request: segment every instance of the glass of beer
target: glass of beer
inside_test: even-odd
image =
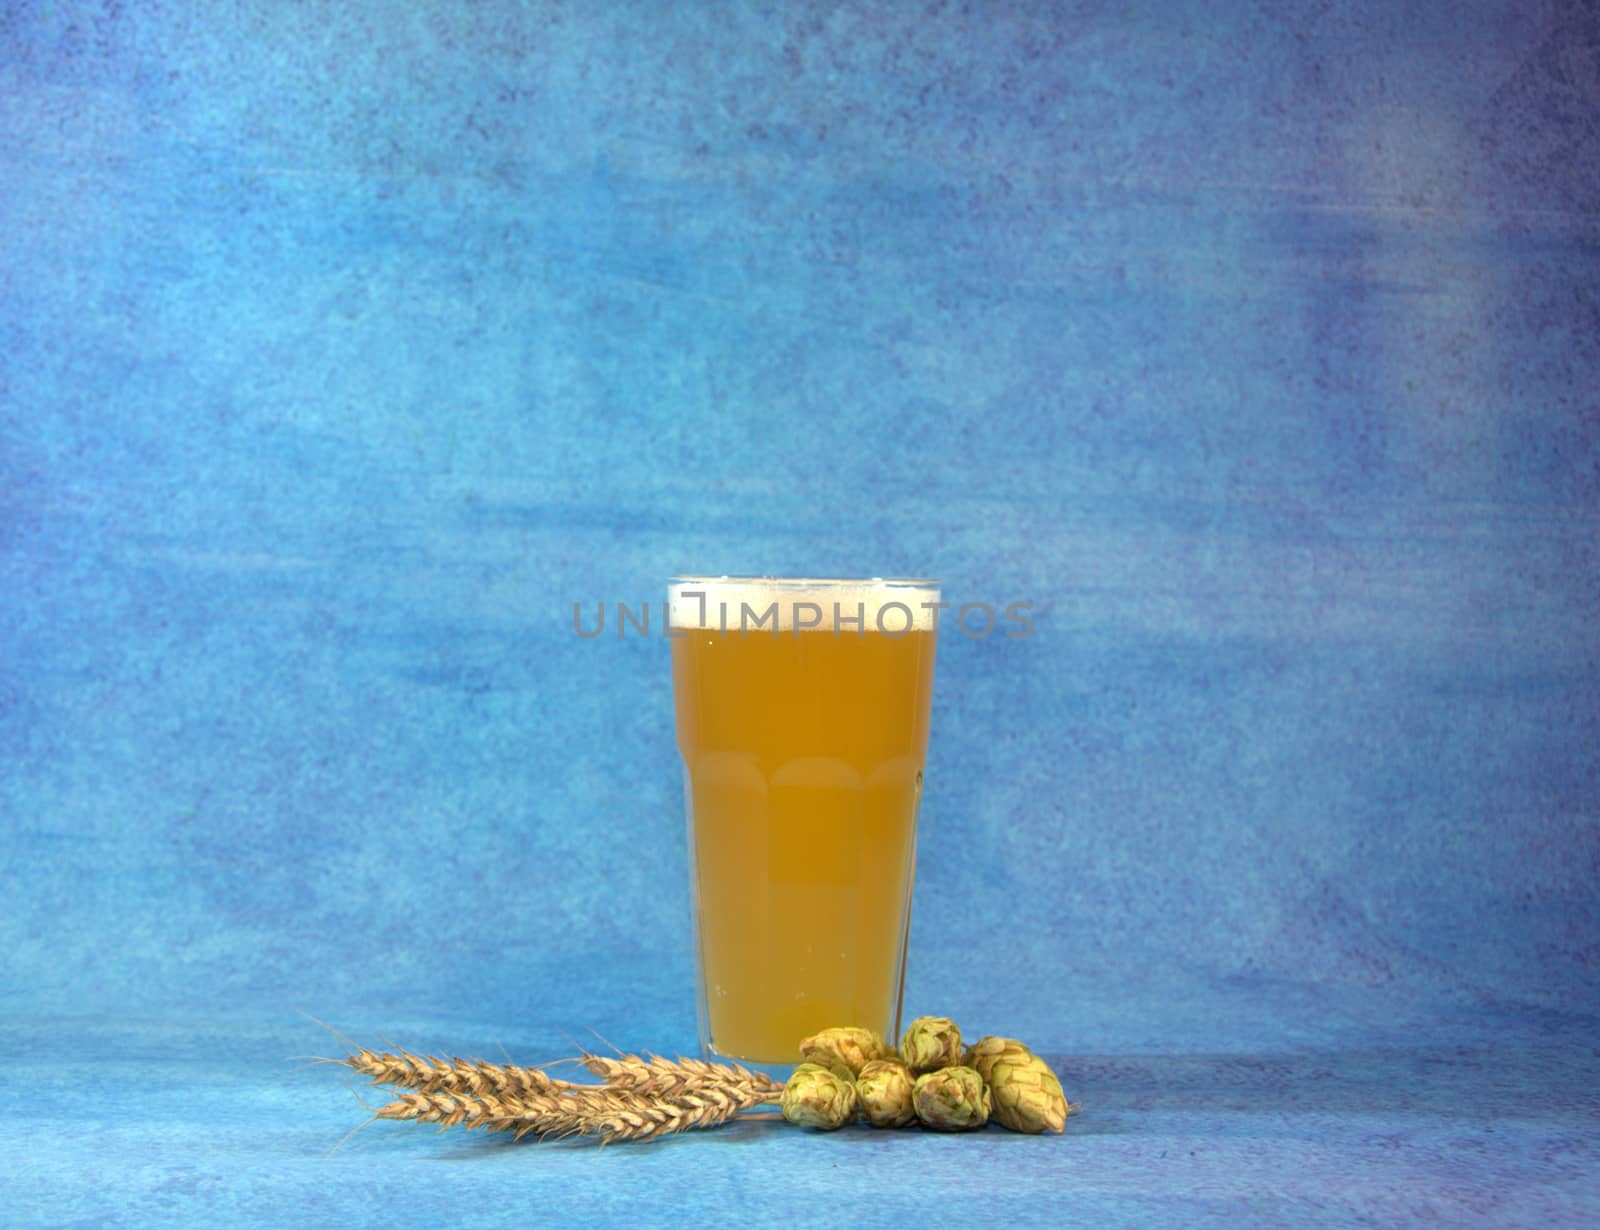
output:
[[[669,618],[678,746],[683,760],[698,951],[698,1004],[703,1053],[778,1070],[797,1062],[800,1040],[831,1025],[860,1025],[897,1038],[914,870],[916,825],[928,737],[940,591],[933,580],[682,577],[669,582]]]

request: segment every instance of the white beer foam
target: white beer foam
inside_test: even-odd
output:
[[[760,632],[785,632],[800,630],[838,631],[847,634],[861,630],[901,634],[907,631],[934,631],[938,612],[932,605],[940,600],[939,585],[933,581],[849,580],[699,577],[674,579],[669,585],[670,625],[675,628]]]

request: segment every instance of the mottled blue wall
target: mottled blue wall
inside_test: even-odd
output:
[[[6,4],[0,33],[0,1012],[243,1019],[306,1009],[364,1027],[429,1017],[612,1031],[663,1051],[693,1045],[686,867],[664,645],[571,634],[573,601],[658,599],[672,571],[940,575],[951,599],[1034,603],[1031,640],[943,638],[912,943],[911,1001],[1066,1048],[1284,1037],[1485,1012],[1600,1011],[1600,17],[1584,3],[1138,4],[107,4]]]

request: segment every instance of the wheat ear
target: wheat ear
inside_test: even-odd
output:
[[[579,1131],[586,1116],[596,1113],[601,1108],[585,1096],[539,1095],[528,1097],[465,1094],[447,1091],[406,1091],[374,1112],[376,1118],[435,1123],[442,1127],[462,1126],[470,1130],[515,1131],[519,1136],[528,1129],[542,1131]]]
[[[409,1091],[374,1112],[376,1118],[436,1123],[442,1127],[462,1126],[470,1130],[513,1131],[519,1139],[532,1133],[542,1137],[577,1135],[598,1136],[605,1142],[642,1141],[673,1133],[716,1126],[758,1102],[748,1097],[715,1088],[671,1097],[643,1096],[623,1090],[583,1087],[561,1093],[526,1097]]]
[[[580,1060],[590,1072],[604,1079],[608,1086],[642,1095],[669,1096],[711,1090],[721,1090],[749,1100],[748,1105],[775,1100],[781,1095],[783,1086],[765,1074],[734,1064],[724,1064],[686,1058],[671,1060],[658,1056],[622,1055],[614,1058],[583,1052]]]
[[[371,1083],[402,1086],[422,1092],[457,1092],[476,1096],[523,1097],[549,1094],[571,1089],[594,1088],[552,1078],[543,1069],[469,1059],[423,1056],[405,1052],[375,1052],[358,1047],[352,1054],[335,1061],[371,1079]]]
[[[403,1051],[377,1052],[357,1046],[350,1055],[334,1061],[370,1078],[371,1083],[401,1086],[423,1092],[454,1092],[482,1096],[528,1096],[596,1087],[553,1078],[543,1069],[464,1058],[425,1056]],[[686,1058],[671,1060],[658,1056],[623,1055],[613,1058],[583,1051],[581,1061],[590,1072],[602,1078],[610,1088],[646,1095],[673,1095],[712,1088],[725,1090],[750,1099],[759,1093],[771,1096],[754,1100],[772,1100],[781,1094],[782,1085],[763,1073],[735,1064],[724,1064]]]
[[[644,1141],[683,1131],[709,1128],[722,1124],[743,1110],[767,1100],[766,1095],[743,1095],[709,1085],[701,1089],[670,1096],[641,1096],[624,1092],[602,1112],[588,1117],[582,1130],[586,1134],[600,1136],[604,1142]]]

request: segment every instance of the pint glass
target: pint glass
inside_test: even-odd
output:
[[[937,629],[938,582],[923,580],[838,580],[691,577],[673,579],[668,592],[678,748],[683,759],[698,956],[698,1002],[702,1049],[707,1055],[773,1067],[797,1063],[799,1040],[830,1025],[866,1025],[892,1040],[898,1033],[914,867],[916,825],[928,736]]]

